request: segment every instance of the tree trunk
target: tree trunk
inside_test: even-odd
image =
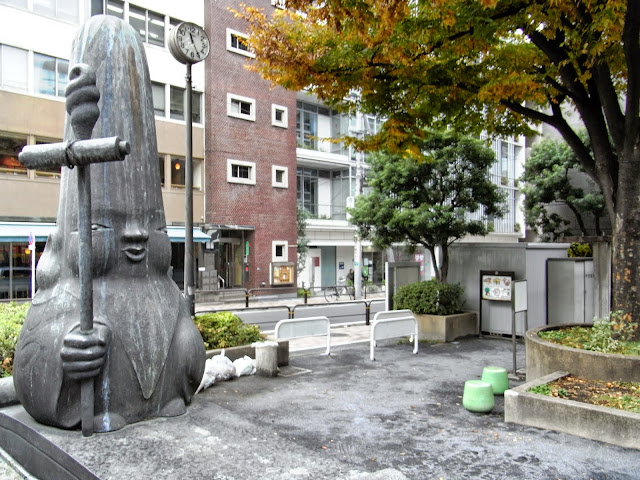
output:
[[[640,323],[640,292],[638,288],[638,280],[640,272],[640,204],[637,197],[640,187],[639,163],[640,157],[636,151],[621,162],[621,168],[618,186],[614,230],[612,268],[612,310],[622,310],[626,313],[625,320],[630,323]],[[640,328],[635,332],[635,340],[640,342]]]
[[[435,247],[427,246],[425,244],[425,248],[429,251],[431,257],[432,263],[433,268],[435,273],[435,277],[438,282],[441,282],[441,271],[437,260],[437,256],[435,251]]]
[[[587,234],[585,225],[581,215],[577,208],[574,206],[572,202],[568,201],[567,200],[566,204],[568,208],[572,211],[575,217],[582,236],[586,236]]]
[[[442,260],[440,267],[441,274],[440,277],[440,283],[447,283],[448,276],[449,254],[448,250],[448,246],[449,245],[445,244],[441,246]]]

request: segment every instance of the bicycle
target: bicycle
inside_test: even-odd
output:
[[[334,302],[339,300],[341,296],[347,296],[351,299],[355,299],[355,295],[354,291],[353,286],[341,284],[338,285],[327,287],[324,291],[325,300],[328,302]]]

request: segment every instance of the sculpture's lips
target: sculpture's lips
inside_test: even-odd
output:
[[[142,247],[128,247],[123,250],[125,254],[130,260],[134,262],[138,262],[142,261],[145,257],[147,252],[146,248]]]

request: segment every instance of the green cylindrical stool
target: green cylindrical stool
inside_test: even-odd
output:
[[[505,368],[496,366],[488,366],[483,369],[482,380],[491,384],[495,395],[503,395],[506,390],[509,389],[509,381],[507,371]]]
[[[465,382],[462,402],[464,407],[468,410],[473,412],[486,413],[490,412],[494,408],[495,402],[492,387],[490,383],[480,380],[469,380]]]

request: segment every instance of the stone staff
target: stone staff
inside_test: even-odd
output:
[[[81,311],[80,319],[81,333],[88,335],[93,332],[93,295],[91,217],[91,193],[90,164],[123,160],[130,151],[129,143],[117,137],[91,139],[92,132],[100,114],[98,103],[100,93],[96,85],[96,75],[88,65],[79,64],[72,67],[69,73],[69,83],[66,89],[66,109],[71,118],[72,129],[77,140],[52,144],[25,146],[19,156],[19,161],[28,168],[33,168],[57,166],[77,167],[79,254],[79,266]],[[92,436],[94,429],[94,378],[85,378],[81,384],[82,432],[84,436]]]

